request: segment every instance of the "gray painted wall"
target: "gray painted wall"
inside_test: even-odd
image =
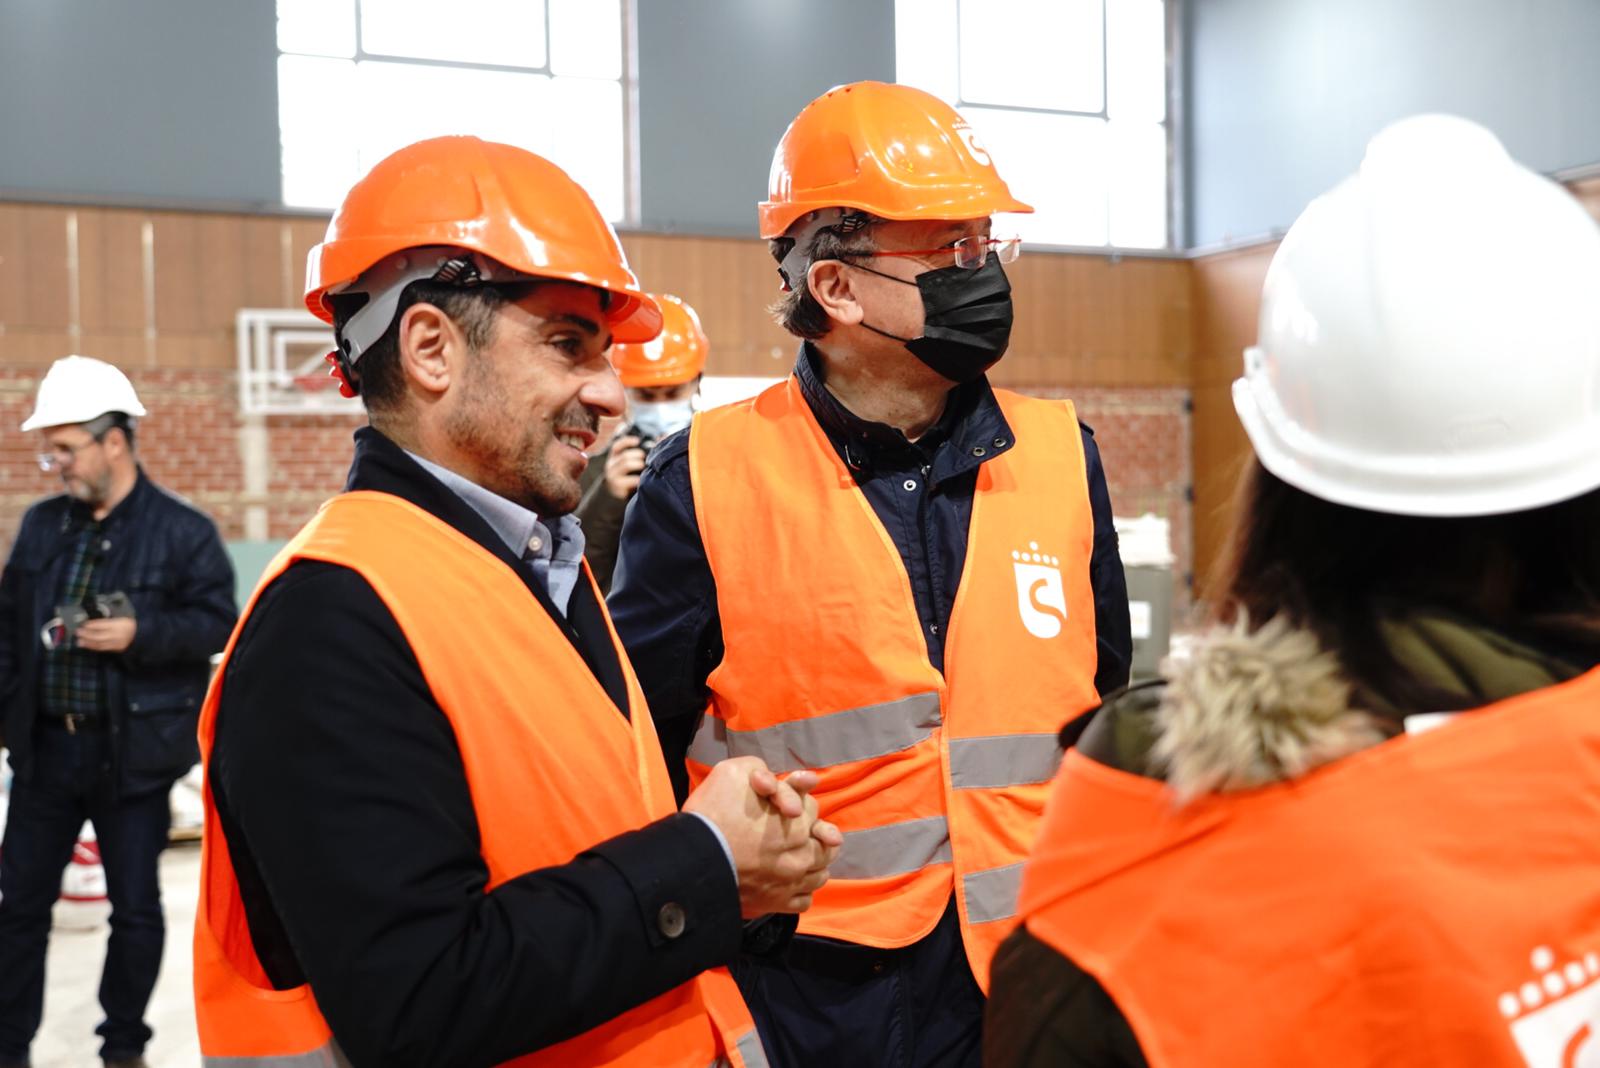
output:
[[[272,207],[281,199],[277,123],[275,4],[267,0],[0,0],[0,190],[48,197]],[[751,235],[755,225],[755,204],[764,196],[771,152],[790,119],[811,99],[833,85],[852,80],[894,78],[894,0],[638,0],[641,198],[646,229]]]
[[[277,125],[275,7],[271,0],[0,0],[0,190],[75,197],[271,206],[281,200]]]
[[[1600,3],[1595,0],[1187,0],[1188,213],[1190,246],[1251,237],[1288,226],[1308,201],[1356,169],[1367,138],[1393,119],[1424,111],[1449,111],[1487,124],[1523,163],[1546,172],[1600,162]]]
[[[835,84],[867,79],[894,81],[894,0],[637,0],[639,35],[640,147],[642,220],[647,229],[750,236],[756,232],[756,204],[765,197],[772,152],[788,124],[805,104]]]

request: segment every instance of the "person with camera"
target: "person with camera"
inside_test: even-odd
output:
[[[109,363],[73,354],[54,362],[40,385],[35,409],[20,429],[41,434],[40,467],[58,473],[65,490],[26,511],[0,581],[0,722],[15,772],[4,842],[0,844],[0,1066],[24,1065],[41,1018],[48,933],[63,874],[84,820],[93,822],[106,872],[111,931],[99,996],[106,1018],[97,1030],[107,1065],[139,1065],[152,1032],[144,1020],[165,944],[157,860],[168,839],[170,787],[199,759],[195,729],[209,674],[209,656],[223,648],[236,619],[233,569],[214,522],[204,514],[157,486],[143,472],[135,447],[137,420],[147,414],[127,376]]]
[[[612,362],[625,389],[628,402],[628,421],[603,451],[593,455],[582,479],[583,495],[576,513],[583,526],[588,562],[603,593],[610,590],[625,509],[637,488],[649,455],[660,441],[689,426],[710,346],[695,309],[674,295],[656,294],[663,316],[663,333],[648,343],[617,343],[612,350]]]

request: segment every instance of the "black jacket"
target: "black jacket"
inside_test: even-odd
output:
[[[491,1065],[571,1037],[735,957],[742,930],[736,882],[716,834],[695,816],[674,815],[592,847],[568,863],[523,874],[488,892],[478,821],[456,740],[395,620],[370,586],[354,570],[302,560],[267,587],[243,627],[224,677],[210,781],[240,883],[253,943],[273,984],[284,989],[309,981],[325,1017],[352,1065]],[[527,609],[554,617],[624,716],[627,708],[622,673],[597,600],[586,583],[577,585],[566,618],[478,513],[381,434],[361,429],[348,487],[394,494],[445,520],[512,568],[529,589]],[[666,938],[656,919],[669,901],[682,905],[688,922],[681,936]],[[472,604],[440,604],[470,628]]]
[[[931,664],[943,671],[944,638],[964,565],[978,467],[1013,447],[1015,439],[986,378],[952,390],[942,420],[916,443],[908,443],[898,429],[856,418],[823,388],[817,356],[807,345],[794,368],[802,391],[824,430],[898,548],[910,581]],[[722,658],[724,645],[715,586],[696,518],[688,461],[688,432],[680,432],[655,447],[624,524],[617,570],[608,604],[649,702],[679,794],[687,785],[683,759],[707,700],[706,679]],[[1093,591],[1097,645],[1096,690],[1105,695],[1128,681],[1132,647],[1127,592],[1103,469],[1091,430],[1081,430],[1095,535],[1088,579]],[[1085,486],[1069,486],[1064,493],[1083,493]]]
[[[590,456],[581,480],[582,496],[575,513],[581,523],[585,541],[585,557],[603,594],[609,593],[614,575],[621,529],[628,501],[616,499],[606,485],[604,469],[611,456],[612,443],[608,442],[604,449]]]
[[[94,579],[99,592],[125,591],[132,602],[138,628],[132,645],[123,653],[102,656],[112,745],[107,747],[116,784],[125,795],[166,787],[197,761],[196,722],[208,681],[210,656],[223,649],[236,619],[234,571],[215,525],[207,516],[153,483],[140,471],[134,490],[102,521],[105,548]],[[25,782],[33,774],[33,736],[38,714],[42,626],[53,616],[77,532],[89,517],[88,507],[64,494],[35,503],[24,516],[0,583],[0,718],[16,775]]]

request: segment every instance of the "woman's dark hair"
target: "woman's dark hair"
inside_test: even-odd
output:
[[[1218,618],[1229,622],[1244,610],[1253,629],[1280,615],[1313,632],[1339,659],[1356,688],[1413,711],[1448,711],[1460,702],[1417,681],[1391,656],[1380,628],[1382,620],[1416,607],[1440,610],[1498,627],[1582,660],[1581,666],[1600,662],[1600,490],[1541,508],[1501,515],[1437,518],[1380,513],[1328,502],[1284,482],[1252,458],[1239,487],[1230,551],[1213,588]]]

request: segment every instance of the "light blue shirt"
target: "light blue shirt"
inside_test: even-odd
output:
[[[541,519],[536,513],[406,449],[410,457],[468,504],[482,517],[513,553],[521,558],[544,585],[551,599],[564,616],[567,612],[572,592],[582,576],[581,567],[585,543],[579,520],[573,515],[558,516],[553,523]],[[693,812],[715,835],[737,880],[737,870],[730,844],[721,829],[709,817]]]
[[[556,516],[552,522],[448,469],[408,451],[407,455],[454,492],[483,518],[512,552],[527,564],[563,615],[567,613],[573,589],[580,580],[585,541],[580,522],[572,515]]]

